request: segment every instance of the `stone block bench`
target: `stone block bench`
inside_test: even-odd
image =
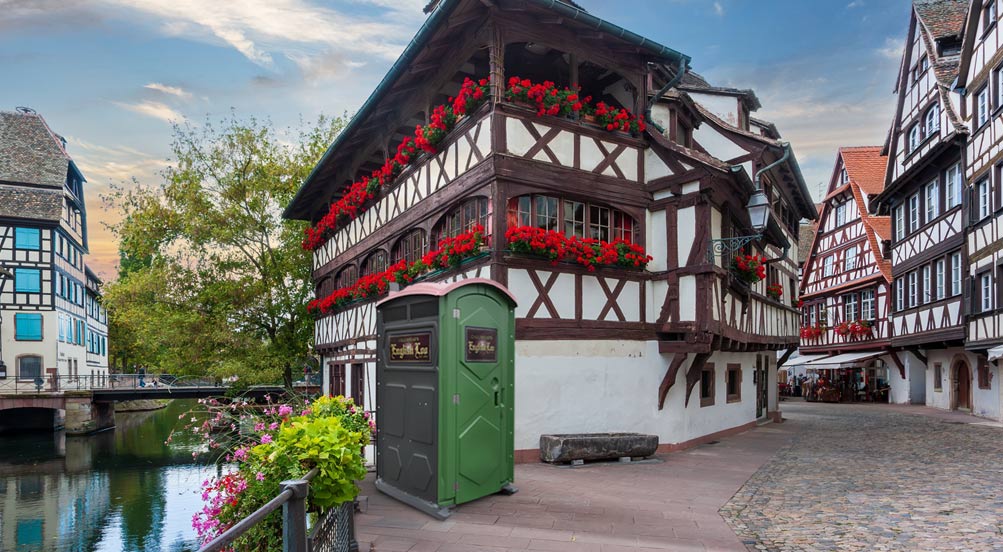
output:
[[[592,434],[568,434],[540,435],[540,447],[541,461],[549,463],[580,463],[584,461],[609,460],[624,458],[644,458],[654,454],[658,446],[658,436],[633,433],[596,433]]]

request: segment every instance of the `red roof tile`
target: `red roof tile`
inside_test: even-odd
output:
[[[915,10],[921,21],[930,31],[934,38],[940,38],[949,36],[960,35],[964,26],[969,6],[969,0],[914,0]]]
[[[856,183],[865,194],[874,195],[881,193],[884,188],[884,182],[887,165],[888,157],[881,155],[882,146],[867,146],[865,147],[844,147],[839,150],[846,171],[850,180]]]

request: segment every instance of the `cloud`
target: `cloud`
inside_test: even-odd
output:
[[[848,9],[852,9],[860,7],[863,7],[865,4],[864,0],[853,0],[845,7]]]
[[[723,17],[725,15],[725,11],[723,5],[718,0],[713,3],[713,10],[715,15]]]
[[[901,59],[903,52],[903,41],[898,38],[886,38],[882,47],[875,50],[880,55],[891,60],[898,61]]]
[[[179,113],[172,108],[160,102],[152,101],[147,100],[132,104],[123,102],[113,102],[115,105],[131,111],[167,122],[174,122],[183,120],[184,116]]]
[[[184,99],[191,99],[192,94],[180,87],[169,86],[161,83],[149,83],[144,86],[144,88],[156,91],[165,94],[178,97]]]
[[[208,2],[201,0],[101,0],[104,4],[146,17],[167,35],[226,44],[257,65],[270,69],[276,68],[274,53],[284,56],[323,55],[330,50],[358,56],[396,59],[403,48],[406,37],[411,36],[414,23],[421,20],[420,2],[413,0],[398,3],[387,0],[354,0],[359,4],[367,4],[390,12],[370,17],[344,13],[303,0],[235,0],[228,2]]]

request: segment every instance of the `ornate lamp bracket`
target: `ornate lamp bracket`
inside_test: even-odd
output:
[[[725,257],[726,255],[730,257],[750,243],[758,240],[762,238],[762,234],[752,235],[710,240],[707,251],[707,260],[712,264],[717,256]]]

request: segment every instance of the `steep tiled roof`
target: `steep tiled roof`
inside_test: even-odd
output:
[[[873,229],[880,240],[886,241],[891,239],[891,221],[889,216],[867,216],[867,222]]]
[[[817,221],[801,222],[799,229],[798,254],[797,258],[799,265],[806,262],[811,252],[812,244],[814,240],[818,225]]]
[[[921,21],[929,30],[935,39],[951,36],[960,35],[963,29],[967,15],[969,0],[914,0],[915,10]]]
[[[57,188],[61,188],[65,185],[70,159],[63,147],[61,141],[48,127],[42,117],[32,112],[0,112],[0,181],[28,184]]]
[[[888,157],[881,154],[882,146],[867,146],[863,147],[844,147],[839,149],[849,179],[857,184],[863,192],[872,195],[879,194],[884,188],[885,171],[887,167]]]
[[[0,184],[0,218],[13,218],[39,220],[58,222],[62,214],[63,202],[62,191],[22,186],[4,185]]]

